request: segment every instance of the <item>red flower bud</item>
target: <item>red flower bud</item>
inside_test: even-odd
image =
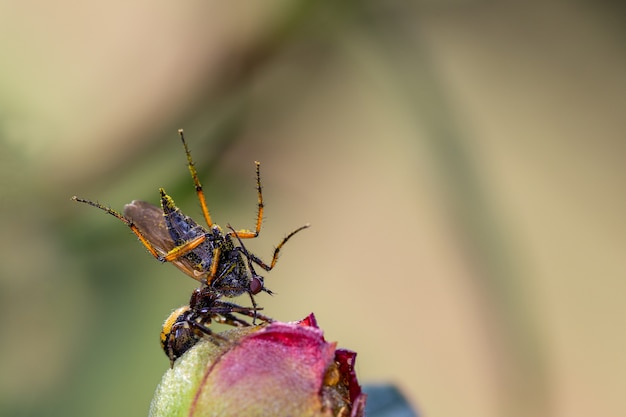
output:
[[[314,316],[310,316],[298,323],[273,322],[267,325],[233,329],[220,334],[230,341],[217,344],[208,340],[198,343],[184,355],[176,361],[173,368],[166,372],[153,400],[150,413],[151,417],[168,416],[187,416],[191,417],[210,416],[326,416],[357,417],[363,415],[366,396],[362,393],[354,371],[355,352],[336,348],[336,343],[329,343],[324,340],[323,333],[317,326]]]

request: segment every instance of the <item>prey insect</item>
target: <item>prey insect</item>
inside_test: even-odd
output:
[[[228,341],[222,336],[208,328],[212,321],[238,327],[250,326],[250,323],[234,315],[236,313],[253,318],[258,318],[266,322],[272,322],[271,318],[258,313],[258,309],[240,306],[226,301],[220,300],[219,295],[206,286],[193,290],[189,305],[181,307],[172,312],[163,325],[160,337],[161,346],[170,360],[170,365],[173,366],[174,362],[188,350],[208,335],[213,343],[220,341]]]
[[[291,237],[309,226],[308,224],[300,227],[290,233],[275,247],[271,262],[266,263],[245,249],[241,243],[242,239],[256,238],[261,230],[264,208],[260,176],[260,163],[256,162],[257,214],[255,230],[235,230],[231,228],[225,233],[220,226],[213,223],[206,202],[205,196],[187,145],[182,130],[178,130],[187,157],[188,167],[192,177],[203,214],[208,228],[201,226],[188,216],[184,215],[164,189],[160,188],[161,202],[160,208],[146,202],[136,200],[125,206],[122,214],[102,204],[76,197],[73,200],[91,205],[104,211],[117,218],[128,226],[150,253],[160,262],[170,262],[186,274],[205,285],[211,287],[217,294],[232,297],[245,293],[255,295],[262,291],[272,293],[265,287],[263,277],[255,272],[253,263],[267,271],[271,271],[277,262],[280,250]],[[234,236],[241,245],[235,245]]]
[[[201,226],[188,216],[184,215],[164,189],[160,188],[161,208],[149,203],[135,200],[125,206],[122,214],[111,208],[96,202],[76,197],[71,199],[101,209],[126,224],[150,253],[159,261],[171,263],[186,274],[201,283],[202,296],[197,305],[207,304],[199,309],[190,308],[188,312],[180,310],[177,319],[170,317],[163,327],[170,326],[168,340],[178,334],[184,339],[192,340],[198,332],[208,334],[206,325],[213,319],[224,319],[227,324],[243,323],[232,319],[232,312],[241,313],[256,318],[258,309],[254,296],[262,291],[272,294],[265,286],[263,277],[255,271],[254,264],[269,273],[276,264],[280,251],[286,242],[297,233],[310,226],[307,224],[296,229],[283,238],[275,248],[270,262],[266,263],[245,248],[242,239],[256,238],[260,234],[264,211],[264,206],[260,175],[260,163],[256,161],[257,216],[254,230],[243,229],[236,230],[229,226],[226,232],[212,221],[203,190],[182,130],[178,131],[185,151],[188,166],[207,227]],[[220,301],[220,297],[235,297],[245,293],[249,295],[253,306],[250,308]],[[182,319],[193,331],[189,333],[179,329],[181,325],[177,325],[172,333],[171,328]],[[177,341],[167,343],[175,347]],[[171,355],[165,350],[171,360],[176,354]],[[181,350],[172,348],[171,353]]]

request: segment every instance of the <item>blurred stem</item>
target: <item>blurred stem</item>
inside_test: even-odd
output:
[[[465,148],[472,140],[467,134],[458,130],[455,125],[455,115],[446,100],[444,81],[439,77],[415,32],[416,16],[403,17],[399,15],[388,17],[378,13],[374,16],[363,13],[353,21],[360,26],[356,28],[369,46],[374,46],[375,59],[368,55],[372,51],[356,50],[354,43],[348,46],[361,62],[363,68],[371,68],[374,62],[385,65],[384,71],[392,82],[397,96],[412,113],[411,117],[420,122],[420,128],[426,130],[430,148],[439,167],[441,176],[454,210],[453,214],[465,234],[467,251],[475,259],[478,270],[475,276],[483,279],[478,284],[487,296],[484,301],[492,307],[487,310],[499,312],[494,316],[485,321],[495,323],[495,331],[499,345],[495,347],[497,353],[505,353],[498,364],[498,385],[501,391],[497,397],[502,399],[500,415],[514,416],[523,415],[539,415],[549,412],[549,403],[544,355],[531,305],[525,303],[529,299],[523,286],[523,276],[512,239],[493,204],[494,200],[488,193],[470,155]],[[387,23],[394,26],[382,26]]]

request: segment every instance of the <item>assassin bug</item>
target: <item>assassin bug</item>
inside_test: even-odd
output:
[[[253,296],[263,291],[271,294],[270,290],[265,287],[263,277],[256,273],[253,264],[257,265],[266,271],[271,271],[276,264],[280,250],[291,237],[310,225],[301,226],[290,233],[275,247],[271,262],[266,263],[245,248],[241,239],[257,238],[261,230],[264,208],[260,175],[260,163],[256,161],[257,218],[254,230],[235,230],[229,226],[230,231],[224,232],[221,227],[213,222],[210,215],[203,190],[182,130],[180,128],[179,135],[185,151],[188,168],[191,174],[207,228],[198,224],[191,218],[183,214],[163,188],[159,189],[161,198],[161,208],[157,207],[149,203],[135,200],[125,206],[122,214],[111,208],[95,202],[73,196],[72,200],[93,206],[110,214],[126,224],[151,254],[159,261],[172,263],[183,272],[199,282],[204,290],[206,302],[216,308],[215,314],[254,311],[256,316],[257,306]],[[222,296],[234,297],[248,292],[254,306],[250,309],[217,300]],[[202,331],[203,326],[196,325],[212,318],[210,309],[206,309],[186,319],[187,323],[196,330]],[[205,316],[198,321],[198,315]],[[233,236],[237,240],[238,246],[233,240]],[[229,312],[225,312],[229,308],[234,308]]]

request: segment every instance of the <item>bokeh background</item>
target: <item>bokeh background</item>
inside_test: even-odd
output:
[[[0,6],[0,318],[0,414],[8,416],[146,416],[151,396],[168,363],[157,342],[161,324],[172,309],[186,303],[195,283],[172,266],[156,263],[124,225],[98,210],[69,201],[72,194],[97,200],[118,209],[135,198],[158,203],[158,187],[164,187],[186,213],[202,219],[176,131],[184,127],[216,223],[252,228],[255,215],[254,160],[261,160],[267,216],[261,236],[248,246],[265,260],[285,233],[309,221],[313,226],[289,242],[266,282],[277,295],[257,297],[270,316],[295,321],[314,311],[328,338],[359,352],[358,369],[363,383],[396,383],[424,416],[626,416],[625,252],[626,50],[622,8],[614,1],[333,1],[329,0],[61,2],[3,2]]]

